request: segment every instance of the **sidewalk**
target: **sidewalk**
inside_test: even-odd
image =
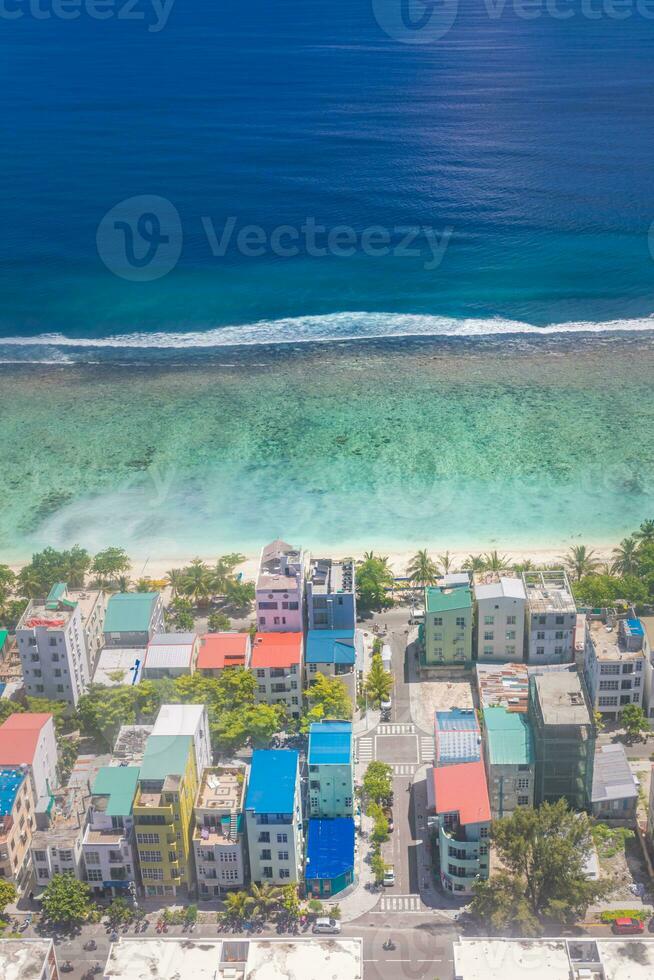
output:
[[[370,886],[374,886],[374,877],[369,862],[365,859],[369,856],[371,849],[369,835],[372,829],[372,819],[362,813],[361,818],[361,834],[357,836],[356,843],[355,868],[356,882],[342,895],[336,895],[334,900],[339,906],[341,910],[341,922],[348,922],[356,919],[373,909],[379,901],[381,890],[372,890]]]

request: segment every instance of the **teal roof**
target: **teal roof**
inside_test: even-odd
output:
[[[131,814],[133,801],[135,796],[139,775],[139,768],[127,766],[106,766],[99,770],[91,789],[92,795],[109,797],[105,812],[110,816],[127,816]]]
[[[151,735],[148,739],[140,769],[139,780],[162,781],[169,775],[176,775],[180,776],[185,772],[190,748],[193,742],[193,736],[171,736],[163,735],[159,736]]]
[[[351,764],[352,746],[352,723],[343,721],[329,721],[311,724],[309,734],[308,765],[322,765],[326,764],[347,765]]]
[[[427,587],[425,590],[425,608],[428,613],[435,613],[444,611],[469,609],[472,605],[472,593],[470,588],[460,586],[446,589],[442,589],[438,587]]]
[[[145,632],[149,631],[153,610],[159,595],[156,591],[151,593],[119,593],[111,596],[107,605],[104,627],[104,633],[137,632]]]
[[[64,598],[67,590],[67,586],[65,582],[58,582],[53,585],[47,597],[45,605],[47,609],[51,605],[57,606],[60,600]]]
[[[339,664],[354,665],[356,657],[354,642],[354,630],[308,630],[305,651],[305,663],[312,664]]]
[[[533,737],[527,716],[523,713],[511,712],[502,707],[489,707],[484,710],[483,715],[488,747],[490,765],[525,765],[534,763]]]
[[[7,630],[0,628],[0,649],[1,651],[6,642],[9,634]]]

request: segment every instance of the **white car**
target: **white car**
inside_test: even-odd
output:
[[[312,932],[315,934],[339,934],[341,931],[341,927],[339,922],[332,918],[324,917],[318,917],[313,925]]]
[[[390,887],[395,885],[395,876],[393,867],[390,867],[385,870],[382,883],[384,887]]]

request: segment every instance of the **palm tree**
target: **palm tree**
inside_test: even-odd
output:
[[[634,537],[638,539],[641,543],[650,543],[654,542],[654,520],[649,519],[642,522],[637,532],[635,532]]]
[[[484,570],[500,572],[508,568],[509,561],[507,555],[501,555],[494,549],[493,551],[486,553],[483,558],[484,562]]]
[[[131,583],[128,576],[122,575],[116,580],[116,584],[117,588],[120,593],[125,593],[129,591]]]
[[[613,550],[614,559],[612,569],[619,574],[624,575],[638,574],[639,564],[639,543],[633,535],[622,540],[619,547]]]
[[[198,605],[206,604],[213,591],[214,579],[213,574],[207,565],[200,559],[196,558],[191,563],[189,567],[184,570],[184,575],[182,585],[183,594],[193,601]]]
[[[462,570],[473,572],[485,570],[485,562],[482,555],[478,555],[470,554],[465,560],[462,565]]]
[[[175,568],[166,572],[166,576],[168,584],[171,588],[173,597],[177,596],[182,590],[185,574],[185,569]]]
[[[225,917],[234,922],[240,922],[248,918],[253,904],[253,899],[244,891],[238,891],[234,892],[228,892],[225,897]]]
[[[266,883],[259,884],[252,882],[250,890],[250,899],[253,904],[253,915],[260,918],[265,919],[280,906],[282,897],[282,893],[280,889],[270,884]]]
[[[533,561],[527,559],[522,562],[517,563],[513,565],[513,569],[514,573],[519,574],[524,572],[533,570],[534,566]]]
[[[438,569],[434,561],[430,558],[426,549],[421,549],[412,558],[407,568],[407,573],[412,581],[423,588],[428,585],[432,585],[438,580]]]
[[[599,558],[596,557],[593,550],[588,550],[585,545],[577,545],[571,547],[568,553],[563,559],[565,566],[573,575],[577,581],[596,570],[601,563]]]
[[[452,559],[448,550],[446,552],[438,556],[438,561],[442,569],[443,574],[447,575],[451,567],[452,563]]]
[[[227,590],[229,584],[235,581],[234,572],[235,567],[245,561],[245,556],[239,553],[231,553],[219,557],[216,562],[214,570],[214,588],[217,593],[224,594]]]

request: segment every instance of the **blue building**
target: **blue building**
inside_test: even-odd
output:
[[[326,721],[310,725],[308,757],[309,775],[309,812],[312,817],[352,817],[354,812],[353,740],[351,723],[342,721]]]
[[[299,765],[298,752],[287,750],[257,750],[253,753],[245,807],[246,827],[252,880],[280,885],[301,881],[303,876],[303,838]]]
[[[308,825],[307,854],[305,880],[307,894],[315,898],[327,898],[337,894],[354,882],[355,831],[353,818],[334,817],[336,818],[311,818]]]
[[[337,676],[344,681],[353,704],[356,696],[356,672],[358,659],[362,659],[362,634],[352,629],[310,629],[307,634],[305,653],[305,682],[308,687],[314,682],[318,673],[331,677]]]
[[[327,559],[311,559],[306,589],[308,626],[309,630],[330,630],[347,629],[354,631],[356,624],[355,570],[353,560],[339,561]]]

